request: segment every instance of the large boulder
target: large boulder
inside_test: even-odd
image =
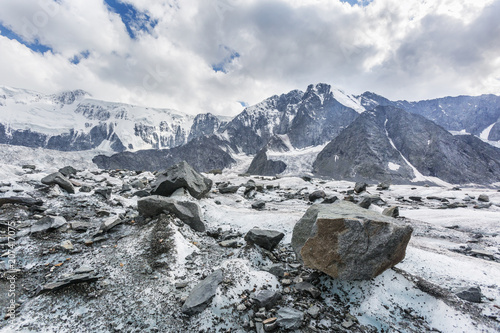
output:
[[[193,315],[202,312],[207,306],[215,295],[218,286],[223,280],[223,274],[221,270],[217,270],[207,277],[197,285],[193,289],[182,307],[182,313],[189,315]]]
[[[197,231],[204,232],[206,228],[201,219],[202,214],[200,206],[195,202],[187,200],[178,200],[175,198],[166,197],[155,195],[147,197],[138,200],[138,210],[141,215],[148,217],[156,216],[166,211],[176,216],[193,229]]]
[[[397,220],[360,207],[350,202],[343,201],[328,205],[314,205],[309,208],[304,215],[294,227],[292,238],[292,246],[297,256],[308,267],[319,270],[335,278],[346,280],[359,280],[370,279],[380,274],[387,269],[392,267],[404,259],[406,248],[413,230],[410,226],[401,225]]]
[[[75,193],[75,190],[72,183],[61,173],[59,172],[55,172],[41,179],[41,183],[48,185],[58,185],[69,193]]]
[[[163,172],[157,179],[153,186],[152,194],[155,195],[169,196],[180,188],[186,188],[193,197],[199,199],[201,198],[209,192],[212,186],[212,180],[208,179],[197,172],[186,162],[182,161]]]

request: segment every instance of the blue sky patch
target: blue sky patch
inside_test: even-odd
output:
[[[119,0],[104,0],[108,7],[112,12],[117,13],[120,17],[126,28],[129,35],[132,39],[136,39],[140,32],[150,32],[158,24],[158,20],[152,19],[147,13],[138,11],[134,6],[123,2]]]
[[[249,106],[248,103],[247,103],[243,101],[238,101],[239,104],[243,107],[248,107]]]
[[[226,66],[231,63],[233,62],[233,60],[240,57],[240,54],[234,50],[233,50],[226,46],[222,45],[218,46],[223,52],[227,54],[223,59],[221,62],[212,65],[212,69],[216,72],[220,72],[227,73],[227,71]]]
[[[71,59],[70,58],[70,62],[76,65],[79,64],[82,59],[87,59],[89,57],[90,53],[91,52],[87,50],[82,52],[81,53],[76,55]]]
[[[373,0],[339,0],[342,2],[348,3],[352,6],[356,5],[365,6],[369,5]]]
[[[6,27],[2,24],[0,24],[0,35],[6,37],[11,40],[15,40],[24,45],[33,51],[42,54],[48,51],[54,53],[52,48],[48,46],[41,44],[36,39],[34,43],[29,43],[25,41],[22,37],[17,34],[10,29]]]

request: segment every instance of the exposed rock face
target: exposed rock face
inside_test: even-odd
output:
[[[277,315],[277,321],[279,326],[283,329],[296,329],[300,328],[302,324],[302,320],[304,319],[304,312],[291,308],[286,307],[278,310]]]
[[[28,207],[35,206],[41,206],[43,205],[43,201],[39,199],[35,199],[28,197],[1,197],[0,200],[0,207],[5,204],[16,204],[23,205]]]
[[[49,175],[43,178],[42,178],[41,182],[44,184],[49,185],[58,185],[69,193],[75,193],[75,190],[72,183],[65,177],[59,172],[57,172]]]
[[[175,215],[192,228],[197,231],[204,232],[206,227],[201,219],[202,214],[201,209],[197,203],[192,201],[182,200],[155,195],[138,199],[138,210],[141,215],[148,217],[156,216],[166,211]]]
[[[267,148],[263,148],[254,158],[251,163],[247,172],[249,174],[254,175],[273,176],[277,175],[281,173],[286,170],[287,165],[282,161],[277,161],[269,160],[267,156]]]
[[[284,234],[278,231],[272,230],[268,230],[253,228],[246,234],[245,239],[247,242],[256,244],[267,250],[272,251],[279,243],[283,238]]]
[[[196,172],[187,162],[183,161],[169,168],[160,175],[153,186],[152,194],[155,195],[170,196],[177,190],[181,188],[186,188],[193,197],[199,199],[206,195],[211,190],[212,184],[212,180],[209,179]]]
[[[296,148],[302,148],[326,143],[338,135],[343,128],[347,126],[357,117],[358,113],[353,109],[342,104],[336,99],[335,94],[339,94],[344,98],[350,98],[341,91],[334,91],[330,85],[325,84],[309,85],[305,93],[295,90],[280,96],[273,96],[260,103],[247,108],[230,122],[221,132],[231,143],[231,147],[236,151],[240,151],[250,154],[256,154],[276,135],[288,135],[291,145]]]
[[[386,181],[404,183],[427,176],[437,177],[451,183],[492,183],[500,180],[500,150],[472,136],[453,136],[441,127],[422,117],[390,106],[386,106],[361,114],[352,124],[326,146],[318,156],[314,164],[314,172],[319,175],[342,179],[373,181]]]
[[[182,307],[182,312],[188,315],[193,315],[202,312],[207,306],[211,300],[215,295],[218,286],[223,280],[223,272],[219,269],[214,272],[194,287],[189,296]]]
[[[459,131],[466,130],[466,132],[479,136],[482,131],[493,124],[495,124],[491,130],[488,139],[495,141],[500,140],[497,136],[497,129],[500,128],[500,96],[491,95],[447,97],[429,100],[415,102],[401,101],[391,101],[381,96],[368,92],[360,96],[363,105],[369,110],[374,108],[378,105],[389,105],[404,109],[409,112],[423,116],[450,131]]]
[[[343,201],[328,205],[314,205],[310,207],[302,218],[294,227],[292,239],[292,246],[298,258],[302,260],[307,267],[317,269],[335,278],[347,280],[359,280],[370,279],[380,274],[385,270],[394,266],[404,258],[407,245],[410,239],[412,231],[411,227],[398,225],[396,220],[368,210],[363,209],[352,203]]]
[[[209,136],[217,132],[222,125],[223,127],[226,123],[210,113],[204,114],[199,114],[195,117],[188,136],[188,142],[198,137]]]
[[[126,152],[115,154],[109,157],[104,155],[97,155],[93,160],[100,168],[107,169],[121,169],[136,170],[159,171],[182,161],[186,161],[197,170],[201,172],[217,169],[223,169],[236,162],[227,151],[227,143],[216,137],[217,136],[197,138],[182,146],[169,149],[157,150],[143,150],[135,152]]]
[[[465,287],[457,290],[456,293],[457,297],[458,297],[467,301],[475,303],[481,303],[481,295],[482,297],[481,289],[478,287]]]

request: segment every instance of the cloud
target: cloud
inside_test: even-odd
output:
[[[0,24],[4,26],[0,39],[0,84],[15,86],[47,92],[80,88],[87,90],[96,98],[151,106],[174,108],[187,113],[209,112],[232,115],[241,111],[244,105],[256,103],[267,97],[294,89],[304,89],[310,83],[325,82],[356,94],[369,89],[393,99],[420,99],[462,94],[500,93],[500,25],[496,22],[500,12],[500,0],[472,1],[437,0],[432,2],[388,0],[360,1],[316,0],[163,0],[3,0],[0,4]],[[46,47],[42,53],[36,50],[37,45]]]

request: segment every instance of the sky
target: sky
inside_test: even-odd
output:
[[[242,111],[245,106],[257,103],[268,97],[295,89],[305,90],[308,85],[324,82],[353,95],[371,91],[393,100],[417,100],[460,95],[500,94],[500,0],[193,0],[1,0],[0,5],[0,85],[29,89],[45,93],[53,93],[65,90],[84,89],[97,99],[154,107],[170,108],[191,114],[210,112],[215,114],[233,116]]]

